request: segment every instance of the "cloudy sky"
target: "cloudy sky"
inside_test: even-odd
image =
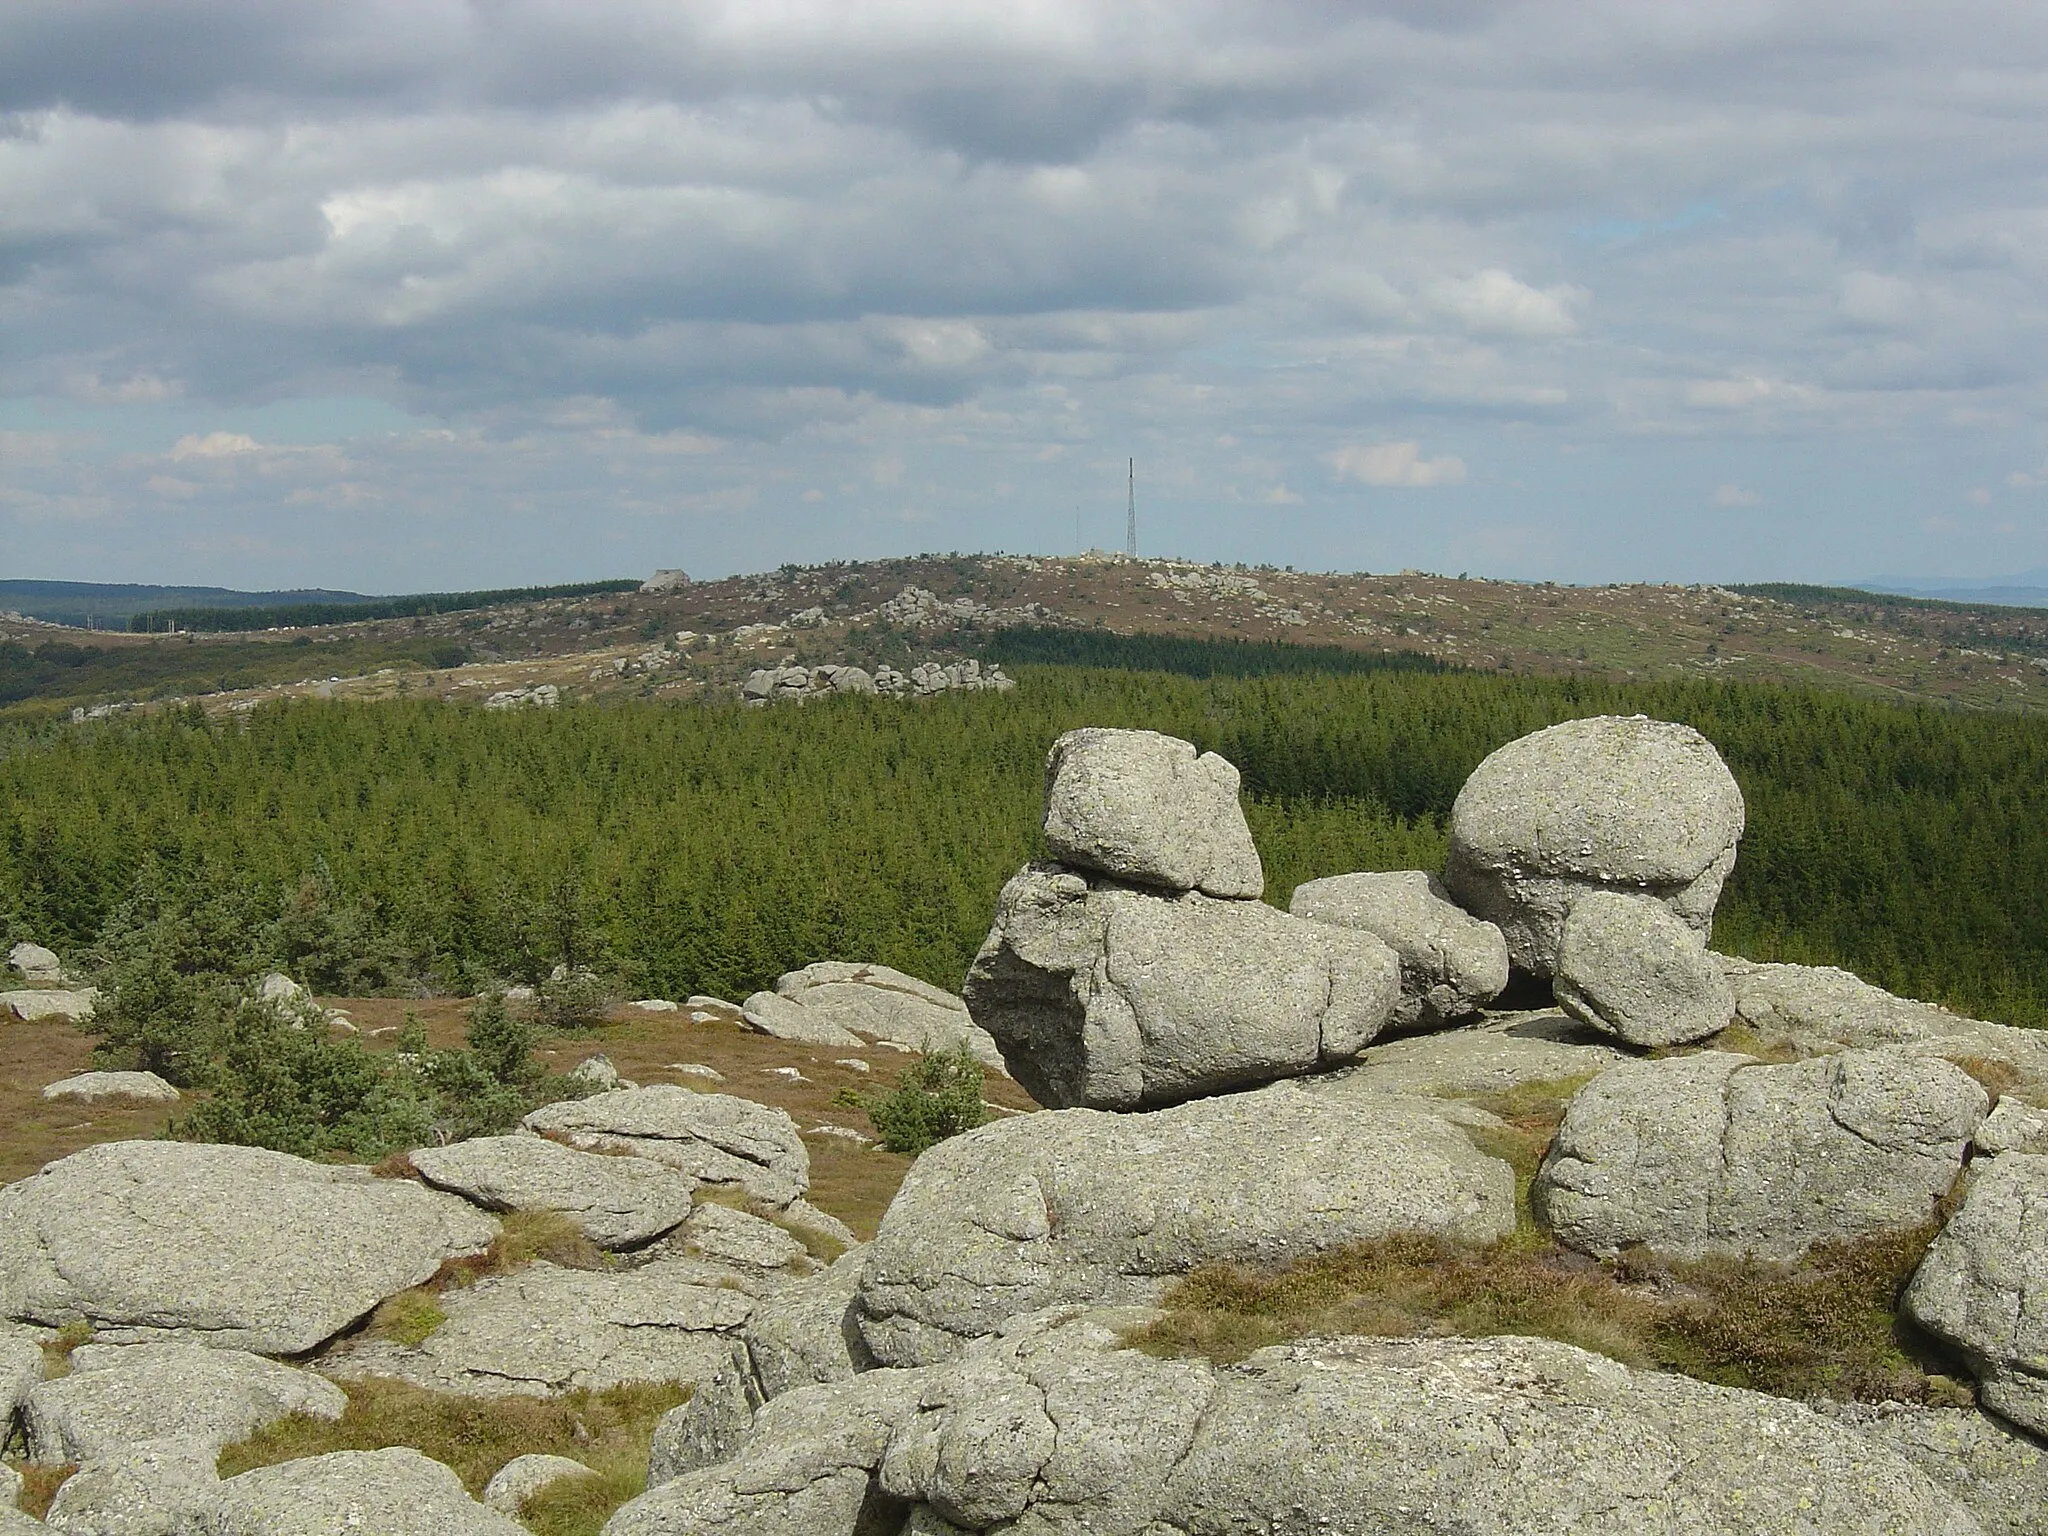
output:
[[[1135,457],[1144,551],[1335,569],[1421,569],[1581,581],[1999,575],[2048,564],[2048,6],[2017,0],[1382,0],[1378,3],[998,0],[13,0],[0,10],[0,575],[398,590],[572,580],[678,565],[703,574],[925,550],[1063,551],[1121,542],[1127,458]]]

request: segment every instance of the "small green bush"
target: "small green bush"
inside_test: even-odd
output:
[[[979,1126],[986,1120],[983,1065],[964,1044],[952,1050],[927,1056],[907,1068],[896,1087],[882,1095],[864,1095],[848,1088],[834,1100],[865,1111],[886,1150],[913,1156],[949,1137]]]

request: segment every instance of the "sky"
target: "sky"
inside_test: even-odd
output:
[[[1421,570],[1571,582],[1990,577],[2048,566],[2048,11],[2026,0],[1388,0],[1384,3],[1001,0],[14,0],[0,9],[0,576],[396,591],[561,582],[681,567],[701,576],[924,551],[1064,552],[1120,544],[1132,460],[1143,553],[1340,570]]]

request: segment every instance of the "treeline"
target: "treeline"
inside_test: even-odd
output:
[[[902,702],[851,698],[776,710],[628,704],[500,714],[438,703],[300,703],[258,710],[241,729],[205,724],[192,712],[0,738],[0,909],[12,934],[72,949],[89,944],[142,878],[234,893],[244,930],[292,931],[290,965],[318,988],[475,988],[590,964],[633,993],[741,995],[786,969],[826,957],[872,959],[956,987],[987,926],[997,888],[1038,846],[1044,753],[1054,735],[1078,724],[1155,727],[1222,753],[1244,770],[1251,821],[1279,904],[1300,880],[1354,869],[1438,866],[1451,802],[1473,765],[1502,742],[1567,717],[1636,711],[1695,724],[1723,751],[1748,797],[1749,830],[1721,911],[1716,944],[1754,956],[1848,965],[1883,985],[2011,1022],[2048,1023],[2048,721],[1877,704],[1843,696],[1703,681],[1654,685],[1393,670],[1213,677],[1018,665],[1018,692]]]
[[[336,642],[317,644],[304,634],[281,643],[201,642],[189,636],[112,644],[49,639],[33,647],[15,641],[0,641],[0,709],[22,704],[16,714],[49,710],[49,703],[32,704],[28,701],[90,702],[106,698],[150,699],[254,686],[343,671],[360,672],[383,666],[453,667],[471,658],[470,646],[460,640],[430,635],[373,638],[352,634]]]
[[[979,647],[982,658],[1006,665],[1048,665],[1161,671],[1198,678],[1223,677],[1239,678],[1320,672],[1339,675],[1390,670],[1435,673],[1449,670],[1444,662],[1416,650],[1362,651],[1331,645],[1297,645],[1277,642],[1140,634],[1122,635],[1103,630],[1039,627],[1002,629]]]
[[[131,633],[199,632],[204,633],[237,632],[435,615],[514,603],[637,590],[642,583],[631,578],[563,585],[444,593],[423,593],[346,603],[313,603],[258,607],[189,606],[159,609],[134,614],[127,623]]]

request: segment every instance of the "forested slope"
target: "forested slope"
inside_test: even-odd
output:
[[[1187,737],[1241,765],[1274,902],[1301,880],[1354,868],[1435,866],[1451,799],[1480,757],[1516,735],[1577,714],[1638,711],[1695,724],[1727,757],[1749,800],[1749,829],[1717,929],[1717,945],[1753,955],[1847,964],[1885,985],[2011,1022],[2048,1023],[2048,721],[1893,706],[1836,695],[1717,683],[1639,685],[1457,673],[1276,674],[1249,678],[1024,666],[1016,693],[901,702],[857,698],[762,711],[639,703],[498,714],[436,703],[302,704],[259,710],[243,728],[204,723],[195,710],[92,726],[16,730],[0,758],[0,912],[14,931],[61,945],[86,944],[145,871],[161,886],[196,881],[250,933],[290,909],[294,965],[328,989],[412,977],[449,990],[539,973],[563,959],[606,966],[635,992],[740,994],[788,967],[827,957],[875,959],[957,987],[1003,879],[1036,851],[1043,754],[1055,734],[1079,723],[1150,727]]]

